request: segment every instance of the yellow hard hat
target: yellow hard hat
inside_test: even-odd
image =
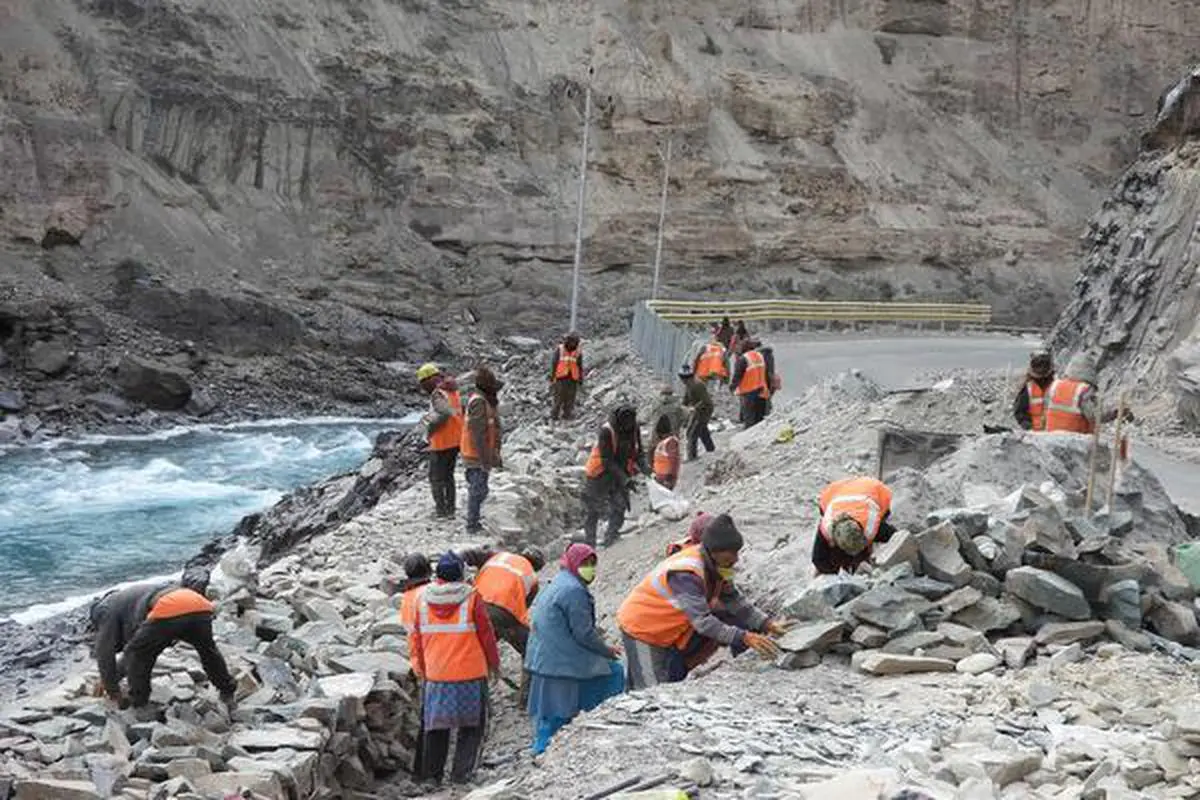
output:
[[[416,376],[419,381],[423,381],[440,374],[440,369],[435,363],[425,363],[417,369]]]

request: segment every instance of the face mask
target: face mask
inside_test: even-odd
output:
[[[589,584],[594,581],[596,572],[596,565],[587,565],[585,566],[580,566],[577,571],[579,576],[583,582]]]
[[[721,578],[726,581],[732,581],[736,573],[736,567],[731,566],[729,567],[719,567],[718,571]]]

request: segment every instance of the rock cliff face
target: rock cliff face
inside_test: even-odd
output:
[[[69,380],[84,386],[75,396],[46,398],[67,406],[105,388],[114,353],[131,348],[182,361],[220,395],[245,400],[245,384],[279,385],[284,394],[368,404],[389,384],[379,363],[436,352],[428,326],[466,319],[509,329],[560,328],[567,308],[584,82],[590,82],[595,103],[582,301],[589,334],[614,320],[649,284],[663,143],[674,144],[664,280],[670,291],[983,299],[1009,320],[1047,320],[1064,290],[1078,230],[1107,182],[1135,152],[1133,135],[1156,88],[1175,76],[1200,40],[1200,8],[1181,0],[1139,5],[1093,0],[1031,4],[1021,0],[599,0],[585,5],[524,0],[10,0],[0,12],[0,290],[0,330],[21,383]],[[31,355],[46,340],[66,361]]]
[[[1157,412],[1165,412],[1192,429],[1200,428],[1200,273],[1196,270],[1200,254],[1195,234],[1200,223],[1200,70],[1193,71],[1162,94],[1155,123],[1144,137],[1145,148],[1089,224],[1086,239],[1090,251],[1070,301],[1054,331],[1056,346],[1074,351],[1086,348],[1099,354],[1104,384],[1112,390],[1127,389]]]

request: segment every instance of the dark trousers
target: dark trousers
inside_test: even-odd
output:
[[[606,516],[607,521],[603,544],[608,547],[617,540],[628,509],[629,499],[628,492],[622,487],[616,486],[610,478],[602,477],[597,479],[588,479],[584,491],[585,516],[584,523],[585,541],[594,548],[597,544],[597,529],[601,516]]]
[[[761,422],[766,416],[768,400],[757,394],[740,395],[741,409],[741,419],[744,429],[748,429]]]
[[[481,752],[487,725],[487,713],[485,709],[483,722],[480,726],[456,728],[454,761],[451,770],[451,783],[463,783],[469,781],[476,769]],[[451,729],[424,731],[422,778],[442,782],[449,753]]]
[[[489,494],[489,472],[479,467],[468,467],[465,471],[465,476],[468,487],[468,503],[466,521],[466,527],[468,531],[477,531],[481,529],[481,513],[483,504]]]
[[[713,452],[715,448],[709,427],[709,416],[694,415],[687,429],[687,456],[688,460],[696,459],[698,452],[698,443],[703,443],[707,452]]]
[[[497,638],[508,643],[523,657],[525,656],[529,634],[529,629],[506,608],[490,603],[485,603],[485,608]],[[529,688],[529,673],[523,669],[518,691],[518,707],[524,710],[527,704]]]
[[[429,479],[437,516],[442,517],[453,517],[455,513],[455,480],[454,475],[459,452],[458,448],[430,452],[429,465]]]
[[[153,667],[160,654],[168,647],[179,641],[187,642],[196,650],[208,679],[223,696],[233,694],[237,686],[213,638],[212,615],[206,612],[189,614],[174,618],[143,621],[123,650],[123,665],[129,682],[129,696],[133,707],[144,706],[149,702]]]
[[[580,383],[570,379],[557,379],[553,385],[553,398],[552,419],[558,420],[562,419],[569,420],[574,417],[575,406]]]

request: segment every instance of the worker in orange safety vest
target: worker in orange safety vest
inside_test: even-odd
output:
[[[585,542],[595,548],[599,521],[602,516],[608,517],[603,543],[605,547],[616,541],[630,506],[630,493],[636,489],[634,478],[638,473],[646,474],[650,472],[642,446],[636,408],[622,404],[611,412],[607,421],[603,424],[585,465],[585,481],[583,496],[585,508],[584,531]]]
[[[781,653],[778,645],[768,637],[785,632],[788,624],[770,619],[766,614],[746,601],[735,588],[733,579],[743,539],[729,515],[720,515],[710,521],[701,534],[701,544],[688,546],[661,562],[628,594],[616,616],[623,635],[627,664],[627,687],[632,690],[685,679],[690,670],[704,663],[720,646],[729,646],[735,654],[750,648],[772,662]]]
[[[437,364],[425,363],[417,371],[417,379],[422,390],[430,396],[430,409],[421,419],[426,431],[430,456],[429,465],[429,480],[435,506],[435,518],[454,518],[456,503],[455,472],[464,425],[463,411],[459,392],[454,377],[443,375]]]
[[[654,449],[652,465],[654,478],[656,482],[667,489],[674,490],[678,482],[680,471],[680,442],[678,432],[674,430],[671,419],[665,415],[661,415],[658,419],[655,430],[657,442]]]
[[[888,522],[891,510],[892,492],[885,484],[871,477],[854,477],[833,482],[826,486],[819,495],[818,506],[821,515],[812,551],[812,561],[818,574],[835,574],[842,570],[852,571],[869,558],[875,543],[888,541],[896,530]]]
[[[520,553],[474,549],[461,551],[460,555],[466,563],[479,569],[473,583],[484,602],[497,637],[507,642],[523,656],[526,650],[530,621],[530,609],[539,589],[538,574],[545,564],[545,555],[541,549],[531,545],[522,549]]]
[[[777,384],[773,352],[771,348],[756,340],[749,341],[745,350],[736,360],[730,384],[732,392],[738,396],[740,401],[740,420],[746,430],[762,421],[768,413],[770,399]]]
[[[550,368],[550,379],[553,397],[551,419],[556,420],[569,420],[574,418],[575,408],[578,392],[584,381],[584,369],[583,354],[578,333],[570,332],[563,337],[563,342],[553,351]]]
[[[727,349],[714,336],[713,340],[705,344],[695,359],[694,368],[694,373],[697,379],[706,383],[717,381],[724,383],[729,379],[728,359],[729,355]]]
[[[1054,380],[1047,391],[1045,405],[1045,432],[1057,432],[1092,433],[1098,417],[1098,402],[1096,390],[1096,363],[1086,352],[1078,354],[1070,360],[1063,375]]]
[[[419,779],[441,782],[449,752],[451,731],[456,731],[455,756],[451,772],[451,782],[463,783],[469,780],[476,769],[487,726],[487,686],[489,678],[498,674],[500,661],[495,636],[483,602],[472,586],[464,581],[464,563],[455,553],[447,553],[439,559],[436,569],[436,580],[425,587],[420,594],[410,653],[412,667],[422,681],[423,755]]]
[[[1051,385],[1055,379],[1055,374],[1051,352],[1048,348],[1042,347],[1032,352],[1024,382],[1013,403],[1013,415],[1019,425],[1025,430],[1040,431],[1045,430],[1046,417],[1045,412],[1046,399]]]

